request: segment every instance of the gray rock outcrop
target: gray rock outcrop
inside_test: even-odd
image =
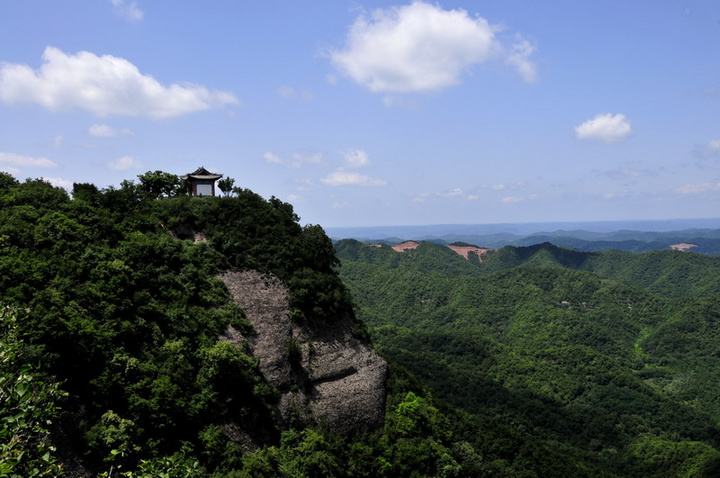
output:
[[[247,339],[252,354],[259,359],[259,368],[268,382],[280,391],[279,411],[285,422],[299,421],[304,423],[325,424],[334,432],[344,434],[375,428],[382,423],[384,410],[387,364],[369,345],[352,334],[352,318],[340,316],[334,321],[313,326],[293,321],[290,316],[288,290],[278,278],[253,271],[226,272],[220,276],[237,304],[242,308],[257,334]],[[238,343],[246,341],[236,330],[229,329],[225,338]]]

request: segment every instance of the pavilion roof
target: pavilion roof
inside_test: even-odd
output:
[[[189,179],[212,180],[222,179],[223,175],[222,174],[212,173],[202,166],[192,172],[180,177],[185,180]]]

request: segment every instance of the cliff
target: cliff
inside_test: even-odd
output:
[[[285,426],[298,422],[303,425],[325,424],[334,432],[343,434],[369,430],[381,424],[383,417],[387,364],[365,341],[353,335],[353,325],[350,317],[342,317],[329,323],[315,324],[291,319],[288,289],[276,276],[247,270],[240,272],[227,272],[220,276],[237,304],[242,308],[253,327],[255,334],[246,338],[231,326],[224,337],[241,346],[247,342],[253,355],[259,360],[259,367],[266,380],[280,392],[281,396],[277,406]]]

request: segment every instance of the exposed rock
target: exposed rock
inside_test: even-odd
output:
[[[326,424],[336,433],[349,433],[374,428],[382,423],[385,397],[386,362],[365,343],[352,334],[352,318],[340,317],[332,322],[314,326],[294,322],[290,316],[288,290],[278,278],[253,271],[227,272],[220,276],[236,302],[244,311],[257,333],[248,340],[252,354],[258,358],[261,371],[270,384],[282,392],[278,407],[285,423],[296,422]],[[241,341],[238,331],[228,330],[225,336],[228,340]]]

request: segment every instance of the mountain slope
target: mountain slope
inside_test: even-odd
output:
[[[337,273],[338,262],[331,243],[319,226],[300,226],[291,206],[274,198],[266,200],[249,190],[235,189],[229,198],[188,198],[169,187],[156,188],[158,178],[176,184],[178,179],[161,172],[140,176],[140,181],[102,190],[88,184],[75,184],[72,195],[41,180],[18,181],[0,172],[0,476],[139,477],[336,477],[599,476],[610,473],[592,460],[591,454],[552,437],[538,436],[497,416],[486,420],[446,405],[396,362],[389,365],[372,350],[364,324],[356,319],[349,294]],[[434,257],[425,270],[453,259],[455,270],[480,274],[477,267],[446,248],[428,251]]]
[[[341,275],[355,297],[359,317],[365,321],[380,351],[418,375],[441,397],[485,420],[502,415],[534,434],[538,440],[549,437],[590,454],[608,469],[624,476],[634,476],[639,458],[633,455],[650,441],[665,452],[675,447],[696,447],[699,454],[715,448],[720,417],[715,398],[720,392],[715,376],[720,370],[712,333],[719,301],[714,289],[720,268],[714,258],[671,252],[635,256],[627,253],[579,253],[544,244],[523,248],[504,248],[489,254],[481,264],[472,264],[459,257],[446,256],[442,247],[425,243],[410,253],[399,254],[353,242],[341,242],[335,245],[342,262]],[[662,463],[641,465],[643,473],[665,476]],[[698,458],[694,455],[674,464],[681,468]],[[713,467],[718,453],[713,451],[709,460],[703,466]]]

